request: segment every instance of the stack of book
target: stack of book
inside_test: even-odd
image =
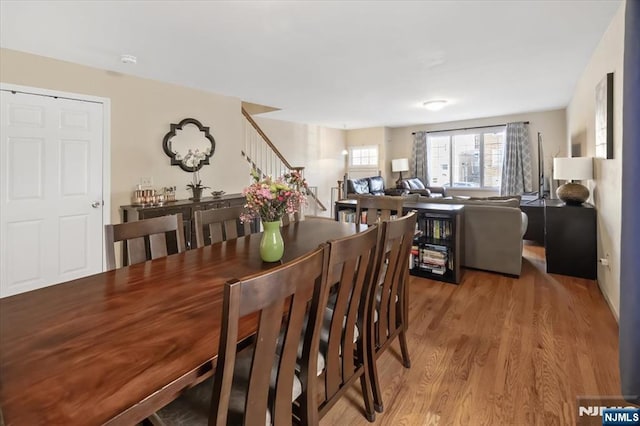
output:
[[[419,248],[418,257],[418,263],[417,265],[419,269],[424,270],[437,275],[444,275],[447,269],[448,263],[448,251],[446,247],[437,245],[425,244]]]

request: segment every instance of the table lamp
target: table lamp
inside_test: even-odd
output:
[[[396,182],[396,186],[399,187],[403,178],[402,176],[402,172],[410,171],[409,170],[409,162],[407,158],[403,158],[401,159],[393,159],[392,162],[392,172],[398,172],[400,173],[399,178]]]
[[[573,157],[571,158],[554,158],[553,164],[554,168],[553,177],[557,180],[567,180],[568,182],[557,188],[556,193],[559,199],[570,205],[580,205],[588,199],[589,195],[589,190],[582,184],[571,182],[573,180],[585,180],[593,178],[593,161],[591,157]]]

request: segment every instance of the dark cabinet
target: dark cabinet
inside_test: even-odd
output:
[[[231,194],[216,198],[209,197],[201,199],[200,201],[184,200],[166,203],[164,206],[153,206],[147,207],[127,205],[129,206],[121,206],[121,213],[122,223],[162,216],[182,213],[183,219],[186,245],[188,249],[195,247],[195,228],[193,225],[194,215],[195,211],[244,205],[245,201],[245,197],[241,194]]]
[[[547,272],[591,279],[597,279],[597,251],[596,210],[592,205],[585,203],[579,206],[567,205],[557,200],[547,200],[545,207],[545,244]]]

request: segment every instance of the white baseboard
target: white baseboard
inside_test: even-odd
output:
[[[597,281],[598,285],[598,286],[606,301],[610,309],[613,314],[616,321],[619,325],[619,314],[611,300],[607,292],[605,291],[604,290],[599,281]]]

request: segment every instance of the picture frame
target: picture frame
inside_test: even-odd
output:
[[[596,85],[595,114],[595,157],[606,159],[613,159],[613,81],[614,73],[609,73]]]

